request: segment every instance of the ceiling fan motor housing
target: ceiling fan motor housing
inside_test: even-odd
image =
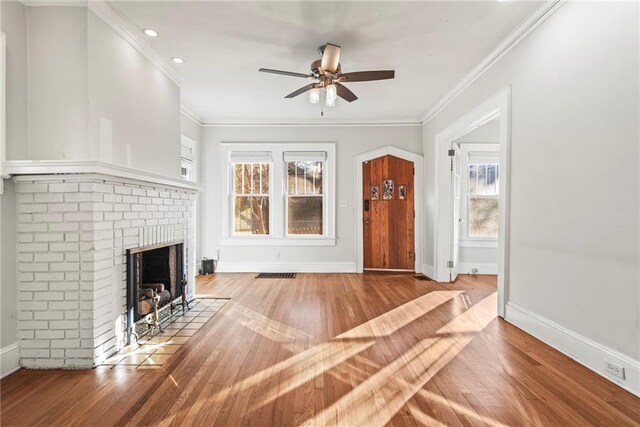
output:
[[[328,73],[326,73],[322,70],[321,65],[322,59],[314,60],[311,64],[311,71],[312,75],[316,78],[321,78],[319,77],[324,76]],[[329,75],[336,75],[341,73],[341,64],[338,64],[338,69],[337,67],[336,73]]]

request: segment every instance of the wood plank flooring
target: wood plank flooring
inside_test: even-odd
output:
[[[222,274],[199,279],[198,295],[231,298],[230,302],[159,369],[146,371],[115,366],[83,371],[20,371],[0,381],[0,421],[2,425],[93,426],[126,425],[270,425],[274,426],[313,425],[378,426],[386,425],[513,426],[533,425],[608,426],[640,425],[640,400],[504,321],[496,318],[495,278],[491,276],[461,276],[454,285],[417,280],[411,275],[385,274],[300,274],[294,279],[258,280],[251,274]]]

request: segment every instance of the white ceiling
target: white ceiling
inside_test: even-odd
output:
[[[228,2],[118,1],[109,3],[136,28],[154,28],[160,32],[160,37],[146,40],[159,55],[167,59],[178,55],[187,61],[181,65],[171,64],[185,81],[182,90],[182,103],[209,123],[258,122],[284,123],[303,122],[416,122],[499,44],[503,39],[540,6],[541,2],[505,1],[443,2]],[[312,61],[318,58],[317,47],[327,41],[342,46],[342,72],[382,69],[396,69],[395,80],[348,84],[360,99],[350,104],[341,100],[320,118],[320,105],[311,105],[306,95],[284,100],[285,95],[309,83],[306,79],[258,73],[260,67],[271,68],[306,73]]]

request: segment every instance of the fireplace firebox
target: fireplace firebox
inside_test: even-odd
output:
[[[176,305],[181,305],[184,310],[186,292],[184,276],[184,245],[183,241],[178,241],[131,249],[127,250],[127,322],[128,344],[133,336],[136,340],[145,330],[150,331],[156,328],[161,329],[160,312],[168,309],[171,314]]]

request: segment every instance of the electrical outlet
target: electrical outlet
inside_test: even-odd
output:
[[[281,256],[281,253],[280,252],[276,252],[275,255],[276,255],[276,259],[279,260]]]
[[[623,380],[625,379],[625,372],[624,367],[621,366],[607,360],[606,365],[606,372],[610,374]]]
[[[346,208],[348,205],[347,201],[346,200],[342,200],[339,202],[339,206],[342,208]]]

